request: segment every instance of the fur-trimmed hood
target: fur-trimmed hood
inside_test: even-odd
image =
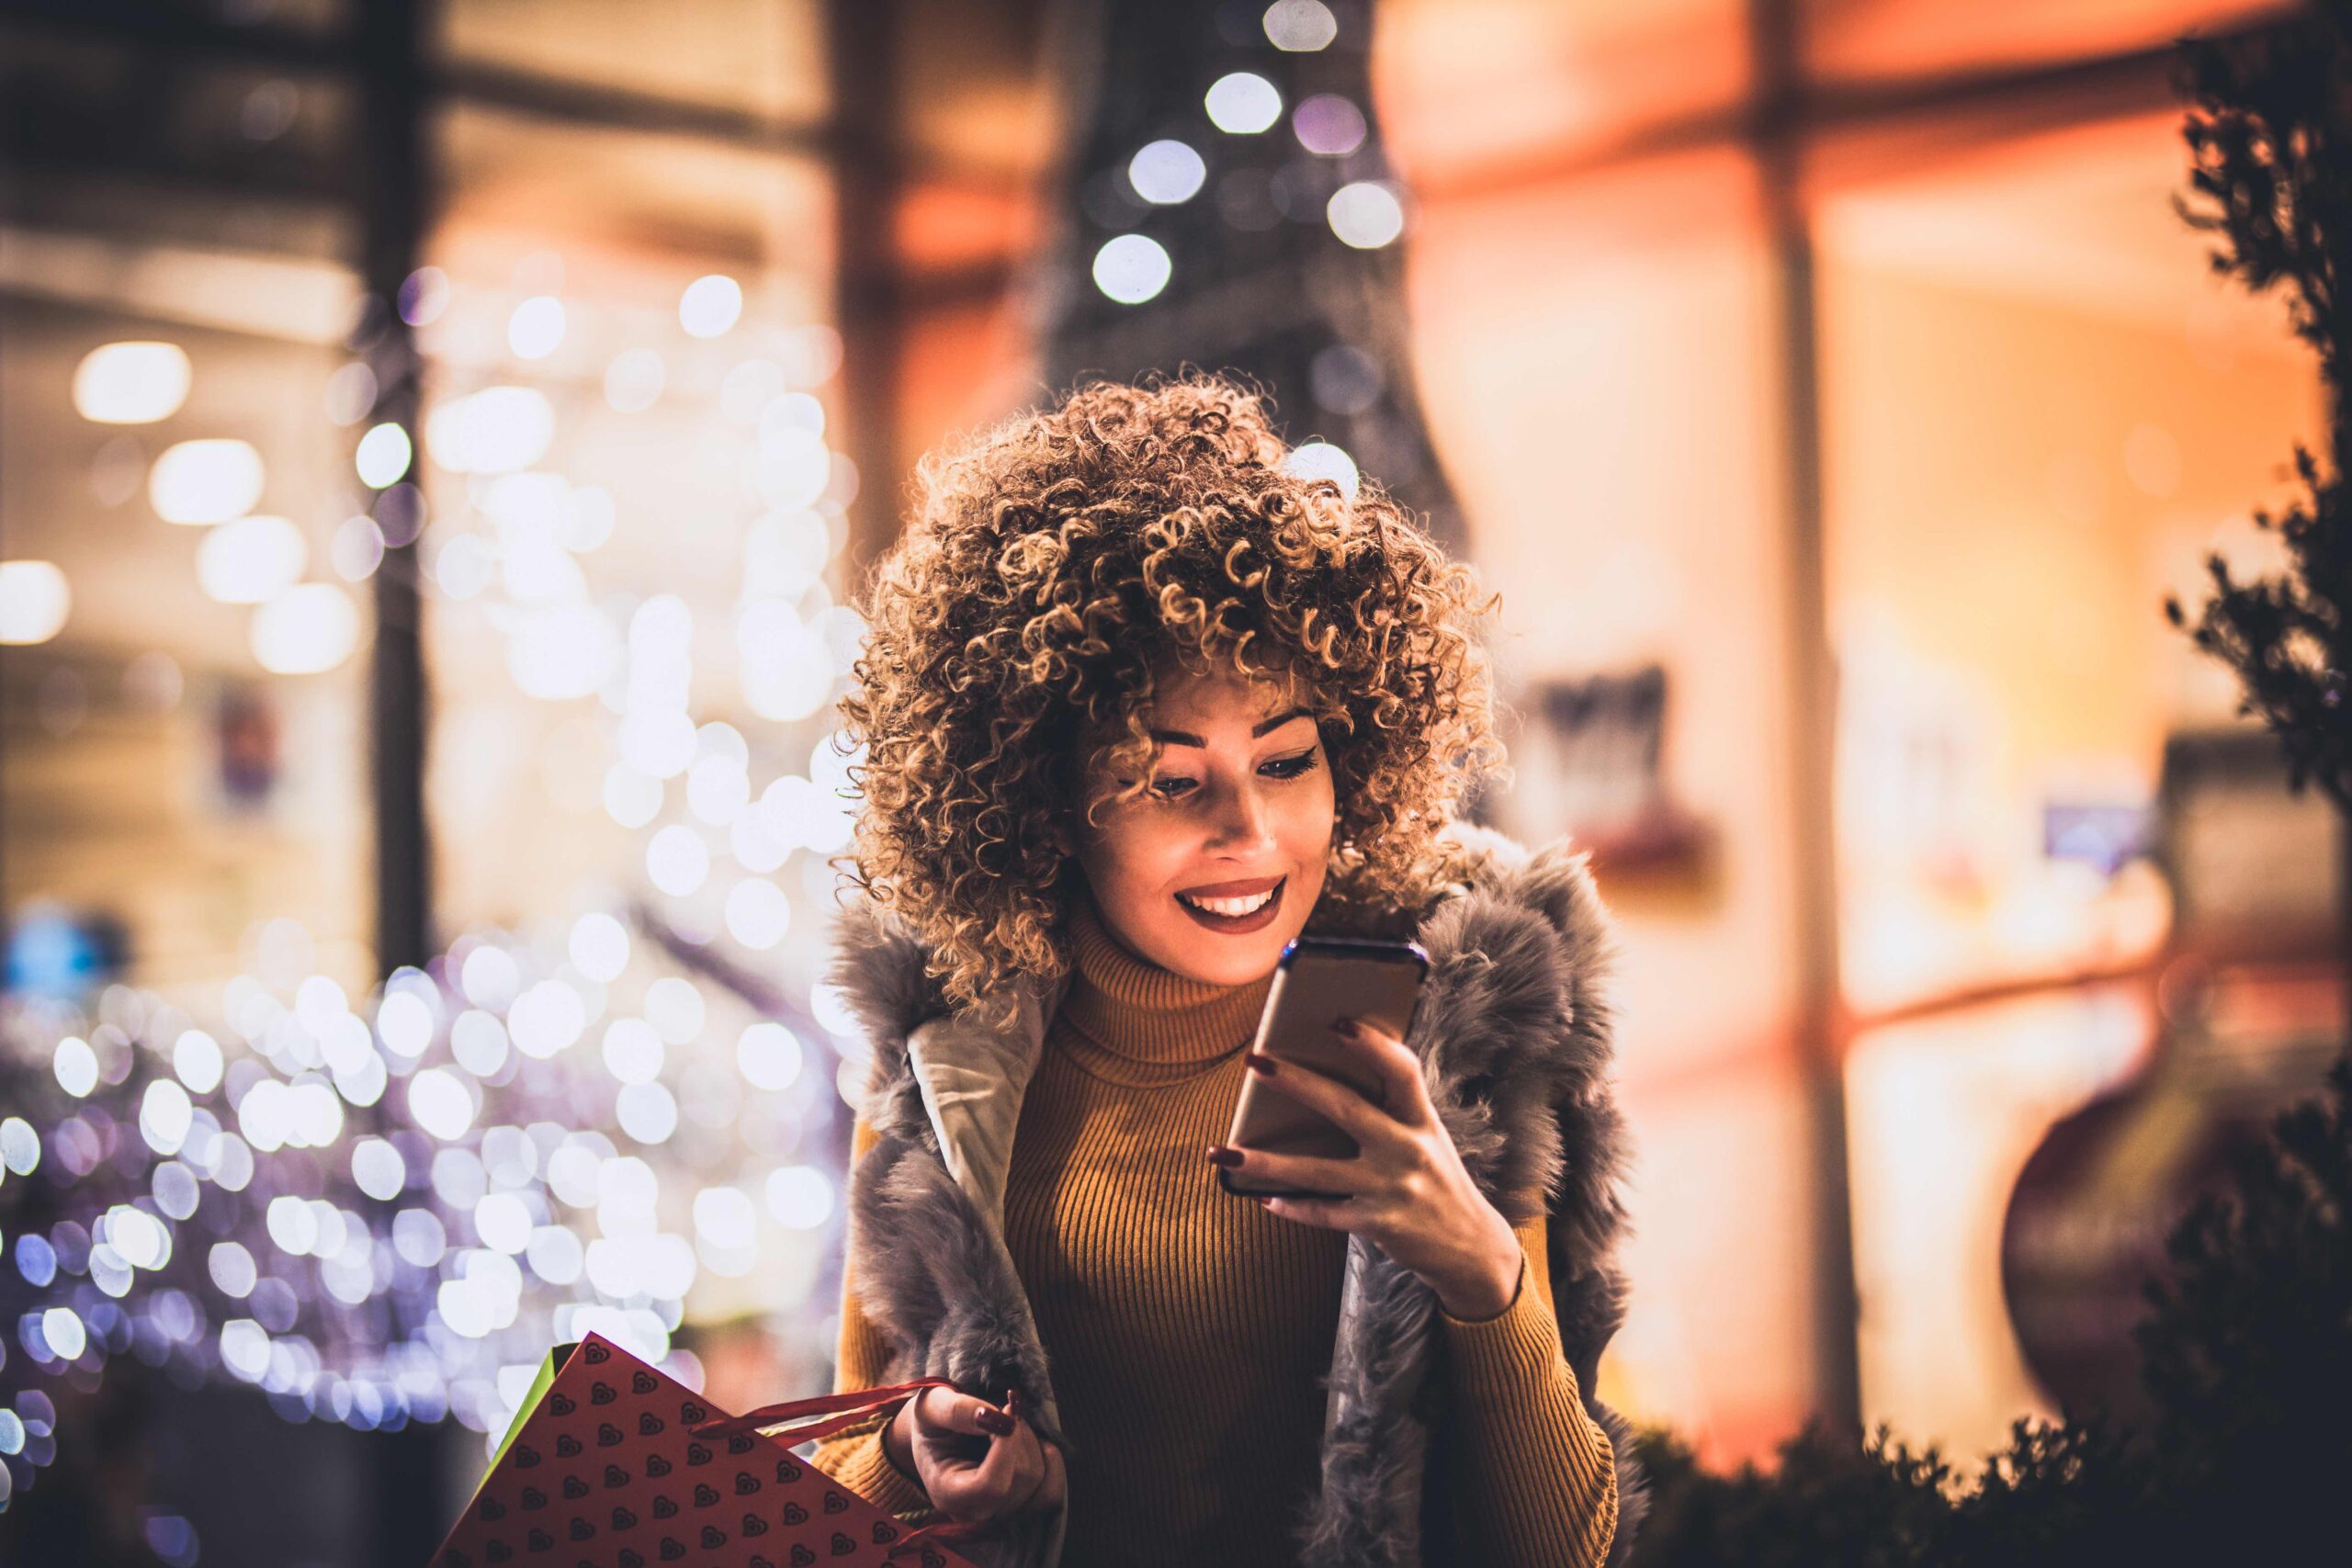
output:
[[[1611,1437],[1617,1471],[1620,1515],[1610,1562],[1623,1563],[1647,1505],[1627,1422],[1593,1396],[1600,1356],[1623,1319],[1625,1287],[1614,1253],[1627,1217],[1617,1187],[1631,1156],[1610,1087],[1611,1017],[1603,991],[1613,952],[1613,931],[1581,854],[1561,841],[1531,852],[1493,832],[1464,825],[1453,829],[1476,855],[1470,877],[1433,906],[1414,934],[1432,961],[1408,1043],[1421,1056],[1432,1100],[1479,1190],[1514,1224],[1521,1194],[1547,1193],[1549,1271],[1564,1350],[1589,1410]],[[929,951],[893,917],[865,904],[843,916],[832,977],[866,1030],[875,1050],[861,1112],[876,1137],[851,1177],[854,1273],[864,1311],[893,1346],[892,1380],[935,1375],[996,1402],[1018,1386],[1039,1430],[1060,1441],[1059,1415],[1030,1303],[1001,1234],[1005,1184],[1022,1100],[1068,980],[1024,987],[1013,1023],[994,1029],[948,1009],[928,968]],[[1422,1568],[1430,1421],[1442,1393],[1429,1375],[1439,1334],[1435,1292],[1363,1238],[1351,1235],[1330,1373],[1318,1495],[1303,1504],[1300,1560],[1305,1568]],[[986,1568],[1059,1568],[1065,1510],[1017,1517],[1000,1539],[958,1547]]]

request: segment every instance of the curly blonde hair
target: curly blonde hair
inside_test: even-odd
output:
[[[1372,480],[1349,499],[1335,480],[1296,472],[1258,393],[1226,378],[1191,372],[1135,385],[1086,384],[1052,408],[1015,417],[922,460],[907,531],[876,566],[862,606],[871,631],[842,706],[851,738],[866,748],[850,877],[932,949],[932,971],[952,1006],[1007,1006],[1014,976],[1057,977],[1070,963],[1065,917],[1076,869],[1056,832],[1147,788],[1158,748],[1147,730],[1156,680],[1171,665],[1295,681],[1323,731],[1338,804],[1324,928],[1357,910],[1417,910],[1464,868],[1460,847],[1442,832],[1466,789],[1501,769],[1487,660],[1474,631],[1494,602]],[[1105,763],[1123,785],[1085,800],[1086,783]]]

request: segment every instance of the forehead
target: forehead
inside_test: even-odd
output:
[[[1292,707],[1306,705],[1306,692],[1294,678],[1244,677],[1235,671],[1204,673],[1173,667],[1160,672],[1148,716],[1155,726],[1201,731],[1227,724],[1246,728]]]

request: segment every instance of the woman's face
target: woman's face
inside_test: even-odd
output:
[[[1076,852],[1104,927],[1132,953],[1179,976],[1221,985],[1239,985],[1271,974],[1285,944],[1301,931],[1321,893],[1335,822],[1335,792],[1317,723],[1292,686],[1278,682],[1178,671],[1160,680],[1148,721],[1161,751],[1149,785],[1139,797],[1104,804],[1096,825],[1078,824]],[[1099,798],[1119,783],[1103,769],[1089,781],[1088,799]]]

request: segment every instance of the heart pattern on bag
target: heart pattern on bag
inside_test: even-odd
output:
[[[896,1519],[790,1452],[784,1440],[740,1431],[724,1438],[695,1438],[693,1428],[726,1416],[674,1381],[593,1334],[561,1370],[438,1553],[431,1567],[638,1568],[690,1561],[697,1568],[807,1568],[820,1562],[842,1568],[917,1568],[913,1551],[885,1555],[906,1531]],[[967,1559],[921,1540],[920,1568],[973,1568]]]

